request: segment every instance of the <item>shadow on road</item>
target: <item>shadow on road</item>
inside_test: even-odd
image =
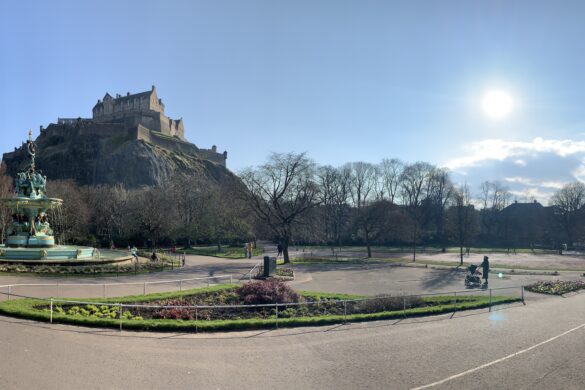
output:
[[[465,288],[464,287],[464,273],[456,269],[446,270],[437,271],[429,273],[428,277],[422,283],[424,288],[430,290],[438,290],[446,286],[451,285],[458,281],[462,282],[461,283],[461,289]]]

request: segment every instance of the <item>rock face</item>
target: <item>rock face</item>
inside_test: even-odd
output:
[[[35,142],[37,146],[37,166],[50,180],[71,179],[81,185],[114,184],[122,183],[128,188],[159,185],[175,174],[195,175],[212,184],[220,184],[233,181],[239,182],[238,178],[221,164],[206,159],[204,153],[198,153],[199,149],[195,145],[180,141],[180,147],[166,147],[138,138],[122,125],[112,124],[90,124],[83,126],[59,125],[51,124],[48,128],[43,130]],[[3,160],[7,166],[8,172],[12,177],[27,164],[27,153],[22,146],[13,152],[3,154]]]

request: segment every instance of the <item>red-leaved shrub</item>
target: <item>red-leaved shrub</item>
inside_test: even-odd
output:
[[[246,304],[264,304],[283,303],[298,302],[300,298],[296,292],[284,282],[276,279],[271,280],[261,281],[254,281],[247,283],[236,289],[236,292],[242,301]]]

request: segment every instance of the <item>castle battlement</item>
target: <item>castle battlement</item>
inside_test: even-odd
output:
[[[162,101],[157,95],[155,85],[151,90],[135,94],[128,93],[124,96],[118,94],[114,98],[108,93],[92,108],[93,118],[58,118],[57,124],[50,124],[46,129],[41,126],[41,133],[54,138],[55,143],[60,139],[69,137],[73,133],[83,135],[94,135],[98,137],[109,137],[120,136],[124,139],[144,141],[168,150],[196,155],[202,159],[226,166],[227,152],[218,153],[215,145],[210,149],[201,149],[186,140],[184,136],[184,127],[182,119],[174,120],[164,114],[165,107]]]

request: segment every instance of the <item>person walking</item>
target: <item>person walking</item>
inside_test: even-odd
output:
[[[278,252],[277,257],[280,257],[281,256],[283,251],[283,247],[281,243],[280,242],[277,246],[277,250]]]
[[[482,277],[484,280],[484,287],[487,288],[488,284],[489,265],[489,261],[487,256],[484,256],[483,261],[481,265],[482,269]]]
[[[252,249],[252,244],[250,241],[247,245],[248,259],[251,259],[252,257],[253,247]]]
[[[138,262],[138,258],[137,249],[134,245],[131,249],[131,253],[134,258],[136,261],[137,262]]]

